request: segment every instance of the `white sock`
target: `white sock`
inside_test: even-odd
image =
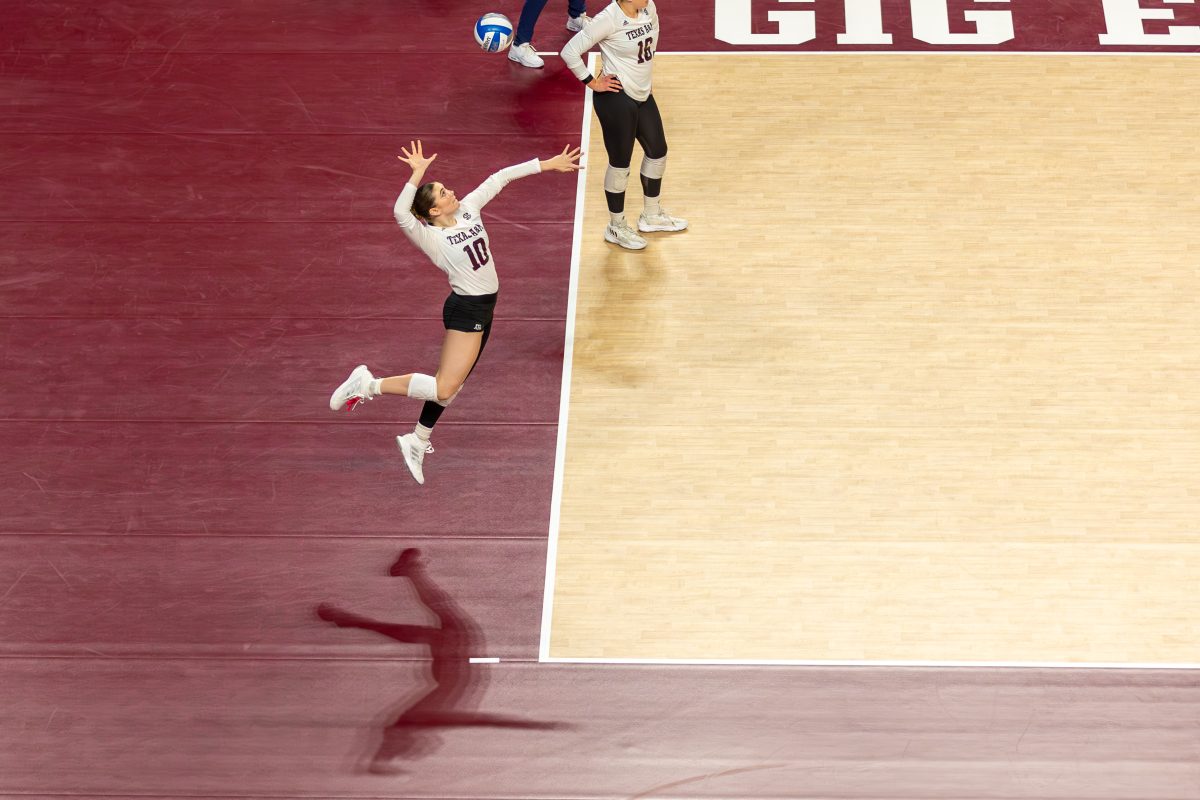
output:
[[[618,226],[625,221],[625,217],[624,212],[616,213],[610,212],[610,224],[614,226]]]
[[[367,391],[368,397],[375,397],[381,394],[380,386],[383,379],[377,378],[369,381]]]
[[[644,197],[644,201],[645,207],[644,212],[646,216],[657,216],[661,214],[661,208],[659,202],[659,197]]]
[[[418,438],[420,440],[424,443],[428,444],[431,438],[432,428],[426,427],[422,425],[418,422],[415,427],[414,432]]]

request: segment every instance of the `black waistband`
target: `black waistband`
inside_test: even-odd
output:
[[[494,305],[497,301],[498,293],[494,293],[483,295],[463,295],[456,292],[451,292],[459,299],[473,304],[482,305]]]

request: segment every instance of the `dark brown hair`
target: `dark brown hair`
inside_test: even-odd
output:
[[[413,214],[427,223],[431,223],[431,218],[429,213],[435,202],[434,182],[428,182],[419,187],[416,193],[412,209]]]

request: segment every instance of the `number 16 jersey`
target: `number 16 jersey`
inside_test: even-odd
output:
[[[498,291],[499,281],[490,249],[490,243],[481,215],[482,208],[512,180],[540,173],[538,158],[500,170],[461,200],[459,208],[455,213],[455,225],[448,227],[440,227],[423,223],[410,212],[418,188],[407,182],[394,207],[395,219],[405,233],[448,277],[452,290],[457,294],[469,296],[493,294]]]
[[[642,103],[650,96],[652,84],[652,58],[658,46],[659,32],[659,18],[653,0],[633,20],[623,12],[617,2],[613,0],[607,7],[593,17],[591,22],[572,38],[560,53],[564,62],[577,78],[588,82],[592,78],[582,59],[583,54],[598,45],[603,57],[603,73],[618,76],[625,94]]]

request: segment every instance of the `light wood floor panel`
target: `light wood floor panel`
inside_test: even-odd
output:
[[[581,261],[551,648],[552,657],[1200,662],[1200,600],[1191,581],[1200,553],[1200,231],[1199,107],[1179,101],[1200,91],[1200,63],[1193,58],[664,56],[656,64],[656,92],[671,146],[663,202],[693,224],[687,233],[652,235],[648,250],[631,254],[602,242],[604,147],[594,118]],[[640,212],[637,153],[627,206],[631,220]]]

